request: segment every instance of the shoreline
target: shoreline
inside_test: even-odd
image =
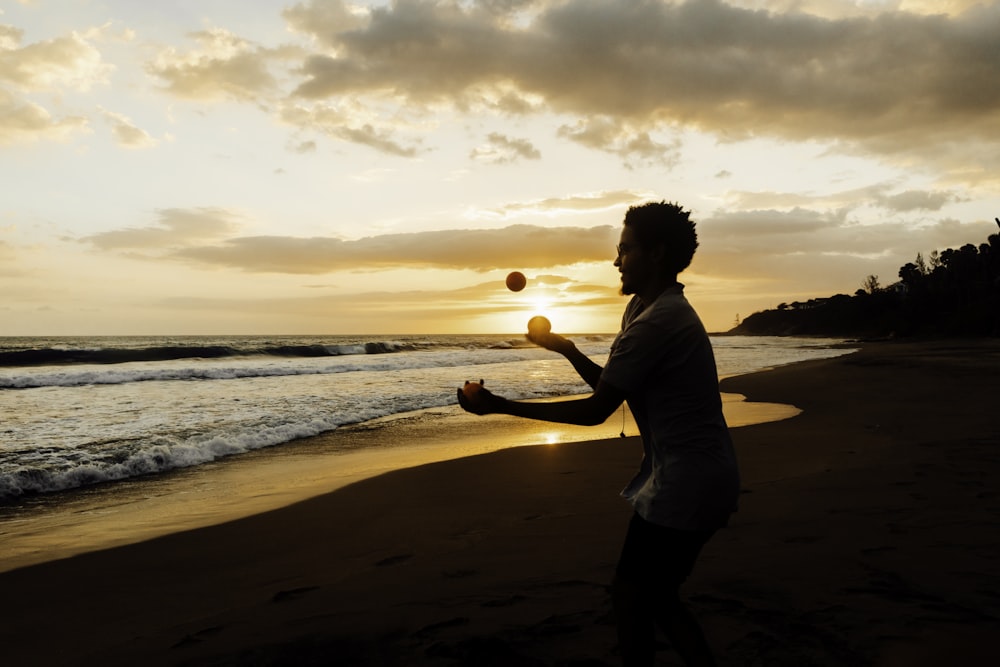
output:
[[[610,439],[508,449],[386,473],[272,512],[130,545],[1,573],[0,584],[9,598],[0,632],[7,659],[35,664],[260,665],[616,665],[608,585],[631,508],[616,495],[638,466],[638,438]],[[684,591],[724,666],[996,664],[1000,657],[995,635],[1000,626],[1000,492],[1000,419],[995,410],[996,378],[1000,376],[1000,340],[867,343],[855,354],[724,379],[722,389],[762,401],[796,403],[804,412],[792,419],[732,429],[744,478],[740,512],[708,545]],[[667,651],[662,664],[679,664]]]
[[[637,432],[630,414],[616,414],[601,426],[585,427],[530,422],[504,416],[474,417],[454,407],[428,409],[400,418],[373,420],[274,447],[261,449],[194,467],[72,490],[54,498],[36,498],[24,506],[0,507],[0,572],[222,523],[281,508],[387,472],[516,447],[559,444],[618,437],[620,431]],[[747,401],[739,394],[722,394],[728,421],[738,425],[785,419],[799,413],[795,407],[782,404]],[[429,413],[433,419],[420,418]]]

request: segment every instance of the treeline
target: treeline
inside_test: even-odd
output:
[[[925,259],[921,254],[898,270],[898,281],[882,286],[877,275],[868,276],[854,295],[841,294],[802,302],[782,303],[777,308],[755,313],[746,318],[728,333],[750,335],[820,335],[854,337],[879,337],[929,335],[934,336],[1000,336],[1000,234],[994,233],[978,246],[967,244],[959,248],[933,252]]]

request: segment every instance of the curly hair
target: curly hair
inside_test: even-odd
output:
[[[663,268],[673,274],[678,274],[689,266],[698,245],[695,223],[689,219],[690,211],[685,211],[679,204],[662,201],[647,203],[630,207],[626,213],[623,224],[630,228],[640,243],[647,247],[661,245],[665,248]]]

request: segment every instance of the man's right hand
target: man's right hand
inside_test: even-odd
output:
[[[550,332],[530,331],[526,336],[528,341],[546,349],[566,356],[575,350],[575,344],[570,340],[561,335]]]

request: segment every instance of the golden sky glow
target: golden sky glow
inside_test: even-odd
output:
[[[728,330],[736,317],[786,302],[855,291],[870,273],[888,284],[915,254],[984,241],[1000,208],[1000,2],[858,0],[697,0],[689,2],[622,0],[399,0],[392,2],[193,0],[166,2],[21,0],[0,5],[0,335],[112,334],[520,332],[529,317],[544,311],[559,332],[615,331],[624,303],[611,262],[623,214],[630,204],[666,198],[693,210],[702,247],[681,279],[710,330]],[[511,269],[525,272],[529,286],[515,295],[502,282]]]

